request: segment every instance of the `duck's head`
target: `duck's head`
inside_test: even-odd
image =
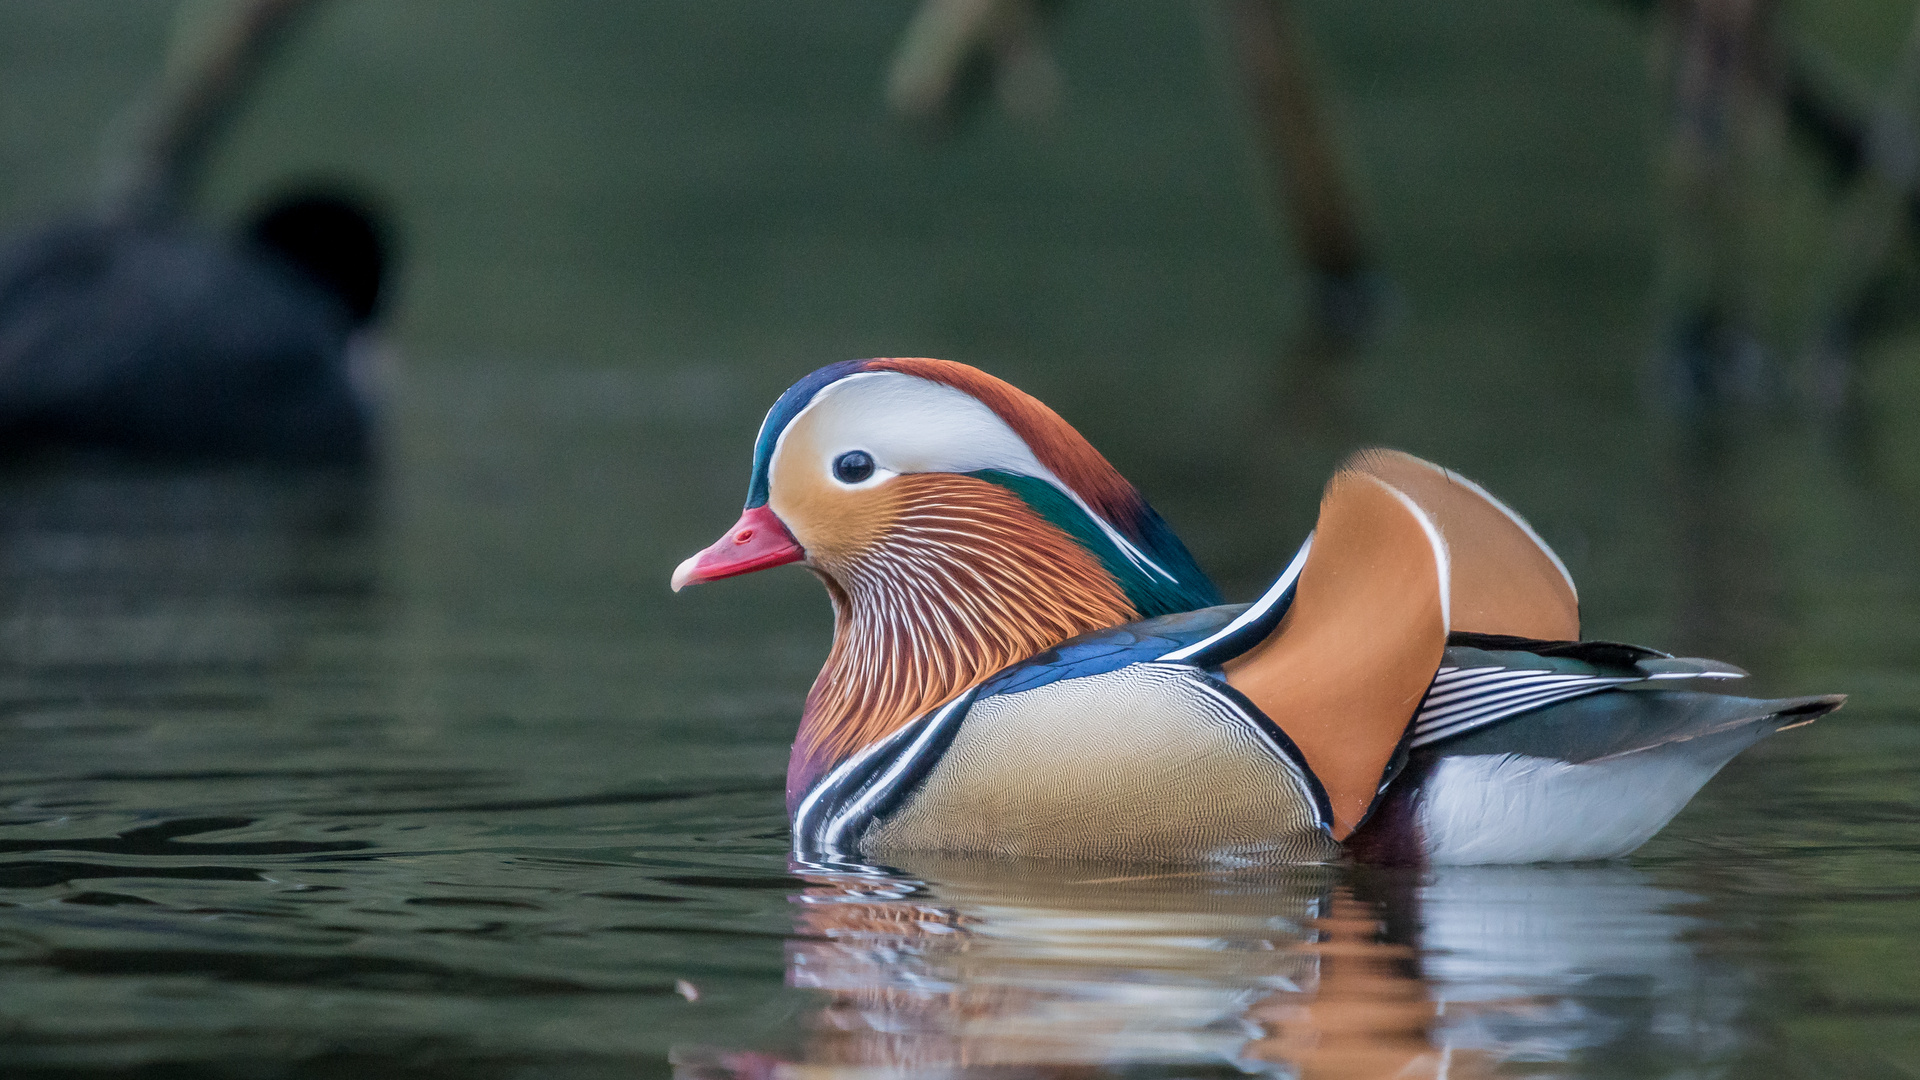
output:
[[[833,581],[876,559],[893,557],[902,543],[914,539],[933,547],[990,534],[1016,544],[1024,531],[1055,531],[1085,554],[1142,618],[1218,603],[1217,592],[1178,539],[1132,486],[1070,425],[1037,399],[978,369],[948,361],[913,358],[853,360],[822,367],[788,389],[769,411],[756,441],[746,507],[739,522],[716,543],[680,564],[671,580],[674,589],[801,560]],[[968,508],[1013,510],[1013,520],[988,522],[963,513],[929,522],[913,513],[942,498],[958,498]],[[901,536],[901,529],[929,530],[922,538]]]
[[[836,643],[809,701],[788,787],[977,683],[1000,668],[1089,629],[1220,603],[1218,593],[1180,542],[1135,489],[1066,421],[1033,397],[978,369],[947,361],[915,358],[846,361],[816,370],[780,396],[759,430],[743,517],[714,544],[680,564],[671,579],[674,589],[800,561],[824,580],[836,607]]]

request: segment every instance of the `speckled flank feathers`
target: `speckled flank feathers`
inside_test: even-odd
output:
[[[1340,851],[1324,827],[1322,792],[1272,730],[1208,675],[1187,665],[1147,663],[981,700],[970,709],[949,748],[900,810],[873,825],[859,847],[880,858],[923,852],[1176,864],[1269,865],[1337,859]]]

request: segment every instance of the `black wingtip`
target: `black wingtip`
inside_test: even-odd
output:
[[[1779,703],[1780,707],[1773,715],[1781,721],[1778,731],[1806,725],[1842,707],[1848,698],[1843,694],[1833,694],[1787,700]]]

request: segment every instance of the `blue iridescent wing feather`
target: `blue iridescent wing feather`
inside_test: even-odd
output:
[[[1224,605],[1168,615],[1080,635],[1005,669],[981,684],[979,698],[1034,689],[1058,681],[1110,672],[1133,664],[1157,660],[1167,653],[1202,640],[1222,629],[1248,605]]]

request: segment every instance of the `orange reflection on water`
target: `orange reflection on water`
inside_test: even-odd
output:
[[[1375,906],[1355,899],[1350,890],[1341,887],[1331,895],[1327,914],[1310,922],[1318,937],[1295,948],[1317,957],[1316,976],[1310,988],[1279,992],[1255,1005],[1248,1014],[1267,1034],[1247,1045],[1244,1056],[1294,1066],[1301,1077],[1340,1080],[1367,1078],[1467,1078],[1491,1074],[1485,1057],[1436,1046],[1433,1036],[1439,1012],[1418,972],[1418,954],[1411,945],[1381,941],[1383,926]]]

